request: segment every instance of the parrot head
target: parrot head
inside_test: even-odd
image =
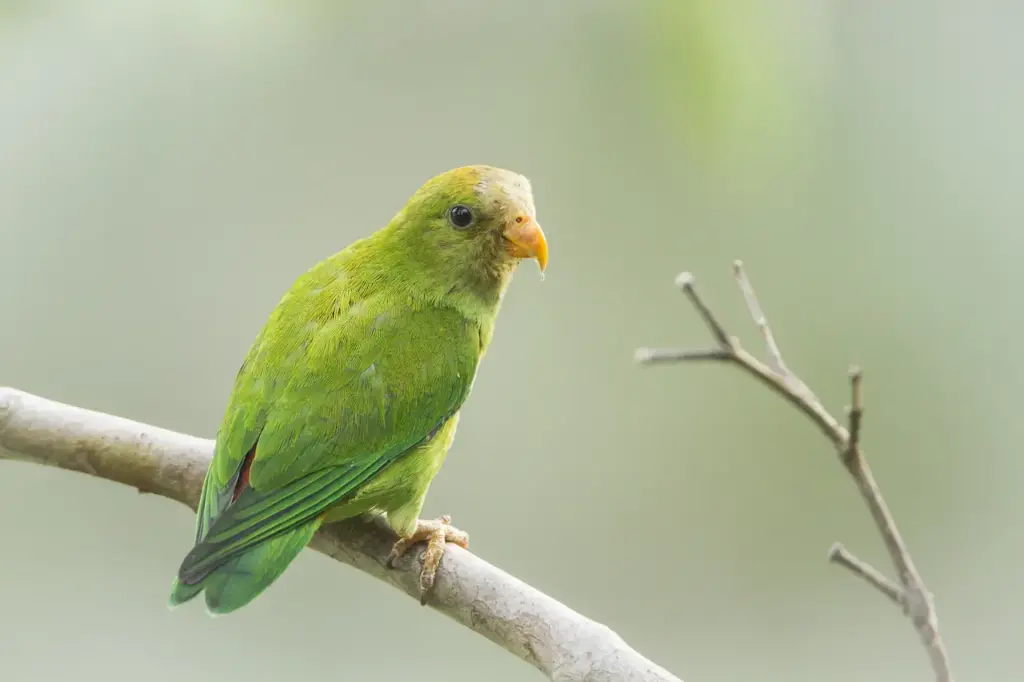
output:
[[[525,259],[535,259],[542,273],[548,261],[548,247],[544,233],[537,220],[531,185],[527,178],[515,172],[490,166],[476,165],[457,168],[431,178],[419,188],[389,225],[388,231],[401,239],[405,258],[416,263],[421,272],[431,274],[438,284],[445,283],[449,289],[467,289],[500,296],[518,263]]]

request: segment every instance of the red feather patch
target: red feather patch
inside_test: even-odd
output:
[[[243,460],[239,474],[232,495],[231,502],[235,502],[243,490],[249,483],[251,465],[255,455],[256,449],[256,444],[254,444]]]

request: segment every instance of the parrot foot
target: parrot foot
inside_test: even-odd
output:
[[[433,520],[417,520],[416,528],[409,537],[400,538],[394,545],[386,562],[387,568],[393,568],[394,562],[408,551],[414,544],[426,540],[427,548],[424,554],[420,580],[420,604],[425,605],[427,595],[434,583],[436,573],[445,550],[446,543],[453,543],[467,550],[469,542],[468,534],[450,525],[451,516],[445,515]]]

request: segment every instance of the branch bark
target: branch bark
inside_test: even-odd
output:
[[[857,367],[850,370],[851,403],[847,411],[847,428],[832,415],[804,382],[788,368],[741,261],[734,261],[734,276],[748,309],[764,340],[768,361],[763,363],[742,347],[738,338],[728,333],[709,306],[697,292],[693,274],[681,273],[676,281],[716,341],[716,347],[700,349],[637,349],[636,358],[641,364],[711,361],[737,366],[791,404],[815,424],[836,449],[840,461],[858,488],[886,547],[899,579],[899,586],[837,543],[829,552],[830,562],[846,568],[899,606],[910,620],[927,652],[937,682],[954,682],[949,657],[939,630],[937,615],[931,594],[924,584],[870,469],[860,445],[864,409],[862,399],[862,373]]]
[[[681,681],[628,646],[613,630],[584,616],[458,546],[448,544],[427,605],[495,643],[558,682]],[[0,459],[14,459],[87,474],[180,502],[195,510],[204,476],[212,454],[213,442],[90,410],[63,404],[10,388],[0,387]],[[328,525],[315,536],[310,547],[385,582],[418,600],[423,547],[408,553],[390,571],[384,565],[396,536],[381,524],[364,520]]]

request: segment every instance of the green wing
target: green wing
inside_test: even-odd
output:
[[[389,465],[434,434],[457,411],[468,396],[479,359],[479,328],[454,310],[436,307],[402,311],[389,304],[385,294],[353,303],[322,287],[308,287],[300,280],[279,305],[254,344],[238,375],[221,428],[199,506],[196,544],[180,565],[178,580],[194,585],[226,562],[274,536],[293,530],[349,497]],[[248,482],[232,500],[248,457]]]

